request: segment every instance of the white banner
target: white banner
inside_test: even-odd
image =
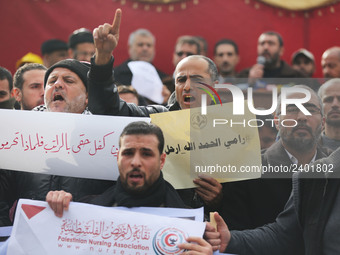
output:
[[[22,199],[18,203],[13,230],[8,247],[7,255],[77,255],[84,254],[88,255],[95,254],[128,254],[132,255],[159,254],[177,254],[183,252],[177,248],[177,244],[185,242],[185,238],[189,236],[198,236],[202,237],[205,229],[205,223],[194,221],[127,211],[122,212],[121,210],[109,207],[104,207],[78,203],[71,203],[68,211],[64,213],[62,218],[56,217],[46,202],[37,201]]]
[[[117,158],[119,137],[124,127],[131,122],[140,120],[150,122],[150,118],[121,117],[60,113],[26,111],[4,110],[0,110],[0,118],[3,124],[0,127],[0,169],[4,169],[78,177],[101,179],[116,180],[118,176]]]

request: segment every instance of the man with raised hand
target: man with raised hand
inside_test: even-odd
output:
[[[96,46],[96,57],[92,61],[96,60],[96,65],[105,65],[106,74],[102,73],[102,77],[105,77],[105,82],[94,84],[91,80],[90,75],[89,90],[89,110],[95,114],[110,115],[147,117],[151,114],[160,112],[187,109],[200,106],[202,90],[197,88],[197,82],[202,82],[212,85],[219,82],[217,80],[218,71],[213,61],[206,57],[202,56],[190,56],[180,61],[176,67],[175,76],[175,93],[172,94],[167,107],[157,105],[143,106],[137,106],[133,104],[128,104],[119,98],[116,85],[114,85],[112,72],[113,60],[112,52],[117,45],[119,37],[119,27],[121,16],[120,10],[116,16],[113,25],[107,24],[102,25],[94,30],[94,38]],[[203,199],[204,204],[216,209],[220,206],[222,199],[222,185],[213,178],[203,176],[194,181],[199,187],[193,192],[193,188],[189,193],[185,195],[186,204],[190,206],[198,207],[203,205],[201,199]],[[102,62],[97,62],[97,56],[101,56]]]
[[[98,42],[97,46],[99,49],[91,64],[73,59],[68,59],[60,61],[48,69],[45,74],[44,81],[45,92],[44,97],[45,104],[34,108],[35,111],[72,113],[77,114],[92,114],[87,108],[88,102],[88,83],[100,84],[105,83],[107,77],[102,74],[106,71],[105,67],[100,65],[107,62],[106,55],[101,53],[107,49],[103,45]],[[10,224],[9,217],[9,210],[17,199],[24,198],[39,200],[44,200],[47,193],[51,190],[63,190],[71,192],[75,201],[84,196],[100,194],[110,186],[112,185],[113,181],[68,177],[26,172],[10,171],[0,170],[0,175],[1,179],[0,186],[0,206],[1,210],[0,215],[0,226]],[[110,38],[113,42],[115,47],[119,41],[112,34]],[[109,82],[111,82],[112,70],[112,66],[108,68],[110,75],[108,76]],[[115,28],[119,30],[120,17],[115,24]],[[116,16],[120,16],[120,11],[117,11]]]

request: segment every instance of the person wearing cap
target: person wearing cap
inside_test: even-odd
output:
[[[47,68],[41,64],[35,63],[28,63],[18,69],[14,75],[14,85],[12,93],[16,100],[19,104],[21,110],[31,110],[35,107],[44,104],[44,78]]]
[[[94,55],[95,51],[93,36],[91,31],[85,28],[81,28],[76,30],[69,36],[69,42],[68,40],[69,48],[69,57],[80,61],[85,61],[90,62],[92,56]]]
[[[102,65],[103,61],[97,53],[97,57],[93,61],[92,66],[90,71],[90,63],[80,61],[73,59],[68,59],[60,61],[49,68],[46,72],[44,78],[45,93],[44,98],[45,104],[35,107],[33,111],[59,112],[81,114],[92,114],[87,110],[88,96],[88,72],[90,81],[96,80],[94,86],[99,86],[107,77],[101,73],[103,68],[108,72],[110,76],[109,82],[111,82],[112,70],[112,66]],[[34,173],[4,170],[0,170],[0,226],[11,225],[9,210],[13,205],[15,201],[21,198],[26,198],[44,201],[47,193],[51,190],[63,190],[72,193],[74,202],[87,195],[94,195],[103,193],[109,187],[115,184],[113,181],[87,179]]]
[[[315,71],[315,61],[314,56],[311,52],[303,48],[296,51],[292,54],[291,65],[292,63],[292,68],[304,74],[307,78],[299,83],[304,84],[308,86],[317,92],[321,85],[317,79],[312,78],[313,75]]]
[[[60,112],[79,113],[90,114],[86,108],[88,103],[87,94],[87,74],[90,69],[90,64],[85,62],[80,62],[77,60],[71,59],[67,59],[58,62],[47,70],[44,80],[45,93],[44,96],[45,105],[38,106],[33,110],[40,111]]]
[[[322,70],[324,78],[328,79],[333,78],[340,78],[340,47],[335,46],[328,49],[323,53],[321,61]]]
[[[27,63],[34,63],[43,64],[43,62],[42,58],[38,55],[30,52],[26,54],[16,62],[16,69],[17,69]]]
[[[292,54],[291,64],[294,69],[299,71],[303,73],[306,77],[312,77],[315,71],[315,59],[313,54],[309,51],[305,49],[299,49]]]
[[[54,64],[60,61],[69,57],[68,52],[68,47],[67,43],[61,40],[57,39],[49,39],[51,40],[44,41],[41,46],[41,55],[42,53],[43,61],[44,65],[48,68],[52,66]]]

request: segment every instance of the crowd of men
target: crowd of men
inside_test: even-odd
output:
[[[147,29],[139,29],[131,33],[128,42],[129,59],[115,67],[113,55],[119,41],[121,11],[117,10],[113,23],[100,25],[92,32],[84,28],[74,31],[70,36],[68,44],[60,40],[53,39],[42,43],[43,64],[23,62],[13,77],[6,68],[0,67],[0,108],[13,109],[16,101],[18,110],[26,110],[119,116],[149,117],[150,114],[188,109],[201,106],[201,95],[205,92],[196,85],[201,82],[211,86],[220,83],[231,83],[239,87],[246,86],[265,91],[278,79],[281,85],[286,83],[309,92],[311,96],[303,105],[311,114],[306,116],[294,103],[287,105],[285,114],[281,113],[280,103],[274,113],[277,132],[262,152],[262,165],[311,166],[316,167],[321,164],[333,165],[333,173],[321,173],[311,176],[306,172],[277,175],[264,174],[258,179],[222,184],[212,177],[202,176],[193,180],[197,188],[176,190],[164,179],[161,171],[165,163],[164,138],[161,128],[142,122],[134,122],[126,127],[120,137],[118,159],[119,178],[117,182],[22,172],[0,169],[0,226],[12,225],[14,204],[20,197],[47,201],[58,217],[62,216],[63,210],[67,209],[71,200],[106,206],[134,206],[193,208],[204,206],[206,213],[213,211],[217,227],[207,224],[204,238],[190,237],[178,247],[201,254],[212,254],[213,250],[217,250],[240,254],[338,254],[340,250],[339,243],[339,178],[340,113],[340,47],[332,47],[324,52],[321,62],[325,83],[321,84],[312,78],[316,65],[313,53],[303,48],[293,53],[291,65],[282,60],[284,41],[278,32],[266,31],[259,36],[257,48],[258,58],[254,65],[238,73],[235,68],[241,59],[237,44],[232,39],[222,39],[215,44],[213,61],[204,55],[207,47],[203,39],[195,36],[180,36],[175,44],[173,56],[174,72],[169,76],[154,67],[152,63],[155,53],[155,37]],[[151,65],[162,82],[161,95],[164,99],[162,103],[157,105],[149,98],[140,96],[132,86],[134,74],[129,62],[144,61]],[[288,99],[300,99],[305,95],[296,92],[287,94]],[[267,137],[271,129],[259,136]],[[296,125],[282,125],[294,121]]]

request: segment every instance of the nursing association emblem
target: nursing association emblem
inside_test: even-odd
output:
[[[185,242],[185,240],[187,236],[182,230],[176,228],[170,227],[166,228],[163,228],[158,231],[157,232],[153,240],[153,248],[156,254],[159,255],[172,255],[180,253],[182,250],[177,247],[178,244]]]

